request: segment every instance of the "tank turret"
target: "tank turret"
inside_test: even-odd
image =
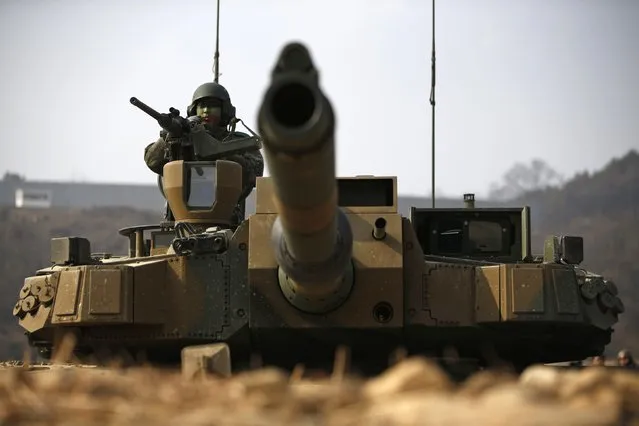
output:
[[[258,117],[259,129],[263,139],[263,149],[273,184],[273,197],[279,214],[272,228],[272,245],[279,267],[278,281],[281,288],[293,305],[304,311],[318,313],[329,311],[340,305],[352,288],[352,269],[351,260],[353,237],[347,217],[337,204],[338,196],[335,169],[335,147],[334,143],[335,119],[331,103],[319,88],[318,73],[306,48],[296,43],[287,46],[282,52],[272,73],[272,82],[265,95]]]

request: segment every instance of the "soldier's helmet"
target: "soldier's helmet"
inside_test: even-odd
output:
[[[630,351],[626,349],[622,349],[622,350],[618,352],[618,357],[617,355],[618,363],[619,365],[624,366],[634,366],[635,364],[634,359]]]
[[[236,111],[234,106],[232,104],[229,93],[225,87],[215,82],[208,82],[199,86],[193,93],[192,102],[187,109],[187,116],[194,116],[196,113],[197,102],[202,99],[209,98],[217,99],[222,102],[222,107],[220,125],[224,126],[228,125],[235,116]]]

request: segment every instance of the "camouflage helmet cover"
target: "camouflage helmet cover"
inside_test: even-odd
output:
[[[231,119],[235,117],[235,107],[232,105],[229,93],[225,87],[215,82],[208,82],[201,85],[194,91],[191,104],[187,109],[187,115],[192,116],[196,114],[196,106],[198,101],[205,98],[212,98],[219,99],[222,103],[222,111],[221,124],[226,125],[230,122]]]

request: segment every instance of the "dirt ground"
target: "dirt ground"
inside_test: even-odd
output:
[[[368,425],[560,425],[639,425],[639,373],[607,367],[588,367],[578,370],[541,366],[531,367],[518,377],[502,372],[483,371],[458,384],[452,383],[439,368],[422,358],[411,358],[401,361],[382,375],[366,380],[339,374],[321,379],[305,379],[299,370],[289,375],[275,369],[265,368],[225,378],[209,376],[186,380],[177,372],[146,368],[108,370],[94,367],[72,367],[62,364],[44,368],[6,365],[0,369],[0,425],[256,425],[328,425],[335,426]]]

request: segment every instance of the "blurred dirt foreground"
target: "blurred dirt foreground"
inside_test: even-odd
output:
[[[531,367],[518,377],[507,373],[481,371],[460,384],[453,384],[438,367],[421,358],[408,358],[398,363],[381,375],[367,380],[338,374],[322,379],[305,379],[295,372],[291,376],[277,369],[265,368],[224,378],[209,375],[187,380],[177,371],[158,370],[147,367],[109,370],[95,367],[72,367],[62,364],[45,367],[5,365],[0,370],[0,425],[292,425],[519,425],[639,425],[639,374],[614,368],[594,367],[572,370],[541,366]]]

